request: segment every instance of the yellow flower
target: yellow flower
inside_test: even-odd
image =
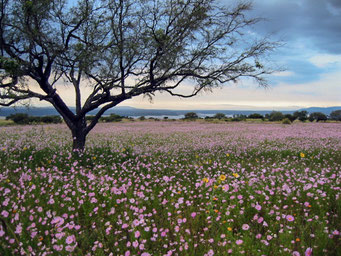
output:
[[[300,238],[296,238],[296,242],[300,242]]]
[[[300,155],[301,158],[304,158],[305,156],[305,154],[301,152]]]
[[[235,173],[233,173],[233,176],[236,178],[240,177],[239,176],[239,174]]]
[[[92,159],[95,160],[96,160],[96,156],[93,156]]]
[[[226,156],[229,157],[231,155],[228,153],[226,153]]]
[[[228,231],[232,231],[232,228],[230,227],[227,228]]]
[[[24,147],[23,150],[27,150],[27,147]]]
[[[205,179],[204,177],[202,181],[206,183],[210,182],[209,181],[209,179],[205,177]]]
[[[216,185],[214,185],[214,189],[217,189],[219,187]]]
[[[224,181],[226,178],[226,176],[224,175],[220,175],[219,179],[222,181]]]

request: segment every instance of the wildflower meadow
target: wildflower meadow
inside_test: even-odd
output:
[[[139,255],[143,256],[154,255],[270,255],[341,255],[341,123],[295,123],[291,125],[259,123],[222,123],[167,121],[136,122],[100,123],[89,136],[86,150],[78,155],[71,151],[71,134],[63,124],[1,127],[0,135],[0,255]]]

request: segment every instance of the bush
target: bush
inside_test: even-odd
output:
[[[293,114],[293,115],[295,118],[296,119],[297,119],[303,122],[307,120],[308,120],[308,112],[306,111],[295,111]]]
[[[276,111],[272,111],[269,116],[269,120],[272,121],[282,121],[284,118],[284,114],[283,116],[282,112]]]
[[[289,118],[285,118],[282,120],[282,124],[291,124],[292,123],[290,119]]]
[[[250,114],[248,117],[248,118],[253,119],[264,119],[264,116],[258,113],[252,113],[254,114]]]
[[[296,116],[295,118],[292,114],[285,114],[284,117],[285,118],[289,119],[291,122],[295,121],[296,120]]]
[[[330,119],[334,120],[341,121],[341,110],[334,110],[336,111],[332,111],[330,114]]]
[[[61,123],[62,121],[61,117],[56,115],[52,116],[41,116],[43,117],[35,116],[29,116],[28,114],[24,113],[19,113],[15,114],[11,114],[11,115],[6,117],[6,120],[12,120],[14,123],[19,124],[26,124],[43,123],[47,123],[47,124],[51,123],[58,124],[56,123]]]
[[[200,117],[194,112],[189,112],[184,115],[184,119],[197,119]]]
[[[309,117],[309,121],[312,122],[315,120],[317,122],[321,121],[325,121],[327,120],[327,116],[324,113],[320,112],[314,112],[310,114]]]
[[[213,118],[221,120],[219,119],[222,119],[226,118],[226,115],[222,113],[216,113],[213,117]]]
[[[100,121],[105,122],[118,122],[122,121],[123,117],[119,115],[113,114],[108,115],[110,116],[102,117],[101,116]]]

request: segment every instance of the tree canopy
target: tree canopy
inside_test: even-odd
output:
[[[243,77],[251,77],[261,85],[266,85],[265,75],[274,71],[262,59],[278,45],[265,38],[259,38],[252,30],[252,26],[261,20],[257,17],[249,17],[248,12],[252,7],[250,3],[240,2],[228,7],[217,1],[211,0],[81,0],[77,2],[62,0],[0,0],[0,105],[8,106],[34,98],[48,102],[58,111],[72,132],[74,149],[84,149],[86,136],[106,111],[124,101],[143,94],[151,99],[158,91],[185,98],[237,80]],[[65,83],[74,87],[76,112],[72,111],[61,96],[58,88]],[[97,115],[88,122],[85,115],[94,109],[98,109]],[[179,88],[184,84],[192,86],[192,92],[185,94]],[[90,95],[82,94],[85,86],[91,87]],[[33,86],[33,81],[37,84],[38,89]]]

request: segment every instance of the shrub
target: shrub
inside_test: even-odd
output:
[[[334,110],[336,111],[332,111],[330,114],[330,119],[334,120],[341,121],[341,110]]]
[[[283,116],[282,112],[276,111],[272,111],[269,116],[269,120],[272,121],[282,121],[284,118],[284,114]]]
[[[295,111],[293,114],[293,115],[295,118],[296,119],[297,119],[303,122],[307,120],[308,118],[308,112],[304,110],[302,111]]]
[[[282,124],[291,124],[292,123],[290,119],[289,118],[285,118],[282,120]]]
[[[226,118],[226,115],[222,113],[216,113],[213,117],[213,118],[218,119],[222,119]]]
[[[197,119],[200,117],[194,112],[189,112],[184,115],[184,119]]]
[[[122,119],[123,117],[119,115],[113,114],[108,115],[110,116],[102,117],[101,116],[100,121],[107,122],[118,122],[122,121]]]
[[[258,113],[252,113],[254,114],[250,114],[248,117],[248,118],[253,119],[263,119],[264,117],[264,116]]]
[[[321,121],[325,121],[327,120],[327,116],[324,113],[320,112],[314,112],[310,114],[309,117],[309,121],[312,122],[315,120],[317,122]]]

